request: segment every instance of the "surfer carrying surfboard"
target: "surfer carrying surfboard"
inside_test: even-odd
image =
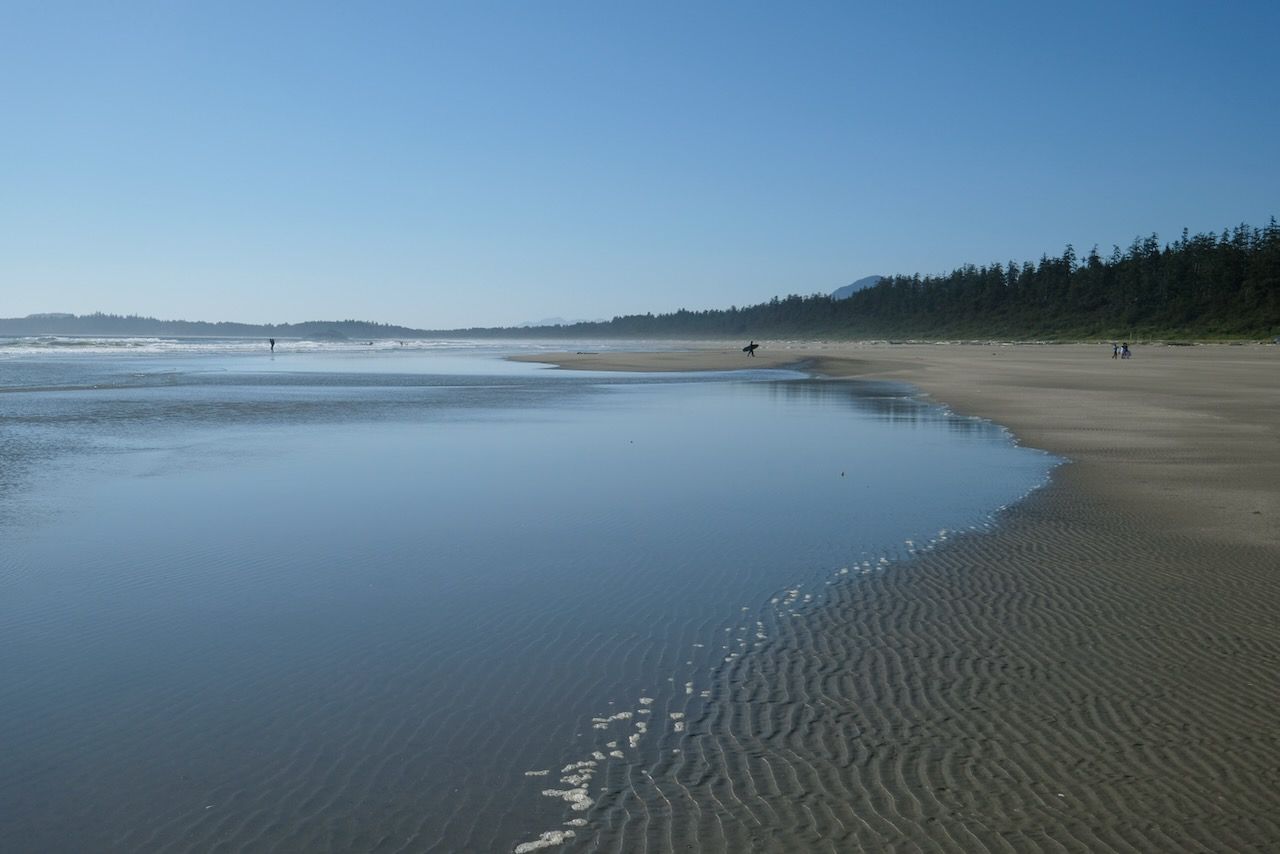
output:
[[[748,345],[743,348],[743,352],[748,354],[749,356],[754,357],[754,352],[760,345],[756,343],[752,340]]]

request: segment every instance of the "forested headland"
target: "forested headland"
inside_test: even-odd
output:
[[[1280,334],[1280,227],[1273,216],[1265,229],[1241,225],[1218,234],[1186,234],[1163,246],[1157,235],[1135,239],[1125,251],[1116,245],[1106,257],[1095,246],[1082,259],[1070,244],[1059,257],[1042,256],[1038,262],[968,264],[942,276],[893,275],[840,301],[825,295],[793,295],[742,308],[623,316],[601,323],[581,323],[555,329],[560,335],[644,337],[769,337],[773,336],[989,338],[1060,340],[1099,339],[1269,339]],[[501,330],[501,334],[546,335],[546,329]],[[498,334],[499,330],[469,330],[473,334]]]
[[[1079,338],[1233,338],[1270,337],[1280,333],[1280,228],[1273,217],[1262,230],[1244,225],[1215,234],[1183,235],[1163,247],[1157,235],[1134,240],[1125,251],[1117,246],[1104,258],[1095,246],[1081,259],[1070,244],[1058,258],[1041,257],[1037,263],[968,265],[941,277],[891,276],[876,287],[852,296],[848,309],[870,328],[882,323],[886,331],[938,334],[986,333],[1020,337]]]

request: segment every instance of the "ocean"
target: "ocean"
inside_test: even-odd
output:
[[[788,370],[664,375],[570,372],[503,360],[507,354],[584,345],[452,342],[305,343],[228,340],[0,338],[0,745],[0,851],[470,851],[591,850],[602,820],[621,809],[662,807],[651,773],[699,745],[734,668],[782,639],[781,625],[821,610],[831,589],[874,573],[909,572],[911,555],[997,522],[999,510],[1045,482],[1054,459],[1016,445],[1002,428],[925,403],[900,384],[819,380]]]

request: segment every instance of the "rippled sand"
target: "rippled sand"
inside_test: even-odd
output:
[[[1280,848],[1280,454],[1280,348],[1269,346],[1136,347],[1132,361],[1111,360],[1109,346],[814,344],[766,341],[754,360],[728,345],[680,354],[566,354],[541,357],[567,367],[622,370],[685,370],[801,366],[830,375],[904,379],[959,411],[987,417],[1011,428],[1023,442],[1067,457],[1051,485],[1006,513],[995,533],[961,535],[910,560],[907,567],[856,566],[797,616],[783,603],[766,624],[742,626],[767,638],[744,654],[727,658],[711,679],[709,700],[662,735],[662,760],[653,768],[611,764],[592,821],[568,841],[570,850],[744,851],[955,850],[1265,851]]]

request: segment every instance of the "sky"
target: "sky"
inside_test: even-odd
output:
[[[827,292],[868,274],[944,273],[958,266],[1102,249],[1156,232],[1164,239],[1280,217],[1280,3],[991,3],[389,2],[0,2],[0,316],[97,311],[178,319],[272,323],[351,318],[437,329],[747,305],[785,294]]]

